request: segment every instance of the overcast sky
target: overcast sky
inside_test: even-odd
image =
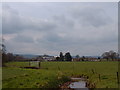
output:
[[[80,56],[85,55],[101,55],[103,52],[111,50],[118,51],[118,21],[117,23],[118,17],[118,11],[117,2],[102,3],[98,2],[96,3],[92,2],[86,3],[64,3],[52,3],[54,2],[48,3],[33,3],[26,2],[28,3],[3,3],[2,12],[3,10],[2,17],[2,31],[3,37],[5,40],[4,44],[5,43],[8,52],[24,54],[40,54],[58,55],[60,51],[64,53],[69,51],[72,55],[74,55],[79,54]]]

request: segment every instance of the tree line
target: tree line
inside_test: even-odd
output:
[[[24,58],[23,57],[19,55],[15,55],[12,53],[7,53],[6,50],[6,46],[4,44],[0,44],[1,48],[0,49],[0,57],[1,55],[0,59],[2,63],[2,66],[5,66],[5,63],[8,62],[19,60]],[[0,64],[0,66],[1,66],[1,65]]]
[[[61,54],[57,57],[56,58],[57,61],[72,61],[72,57],[70,53],[70,52],[65,53],[65,54],[64,56],[62,52],[59,53]]]
[[[0,49],[0,58],[1,56],[0,60],[2,60],[2,66],[4,66],[6,62],[14,61],[21,60],[19,59],[24,60],[24,59],[22,56],[18,55],[13,55],[12,53],[8,53],[6,52],[6,48],[4,44],[0,44],[1,48]],[[112,51],[104,52],[101,56],[101,57],[96,58],[98,59],[102,59],[100,60],[104,59],[108,60],[106,61],[113,60],[111,61],[118,60],[120,59],[119,55],[120,56],[117,52],[110,50]],[[72,57],[70,53],[70,52],[65,53],[65,55],[62,54],[64,53],[60,52],[59,56],[56,57],[56,61],[72,61]],[[84,61],[86,57],[84,55],[83,57],[82,55],[81,60]],[[78,59],[81,57],[78,55],[76,55],[76,58]]]
[[[112,50],[111,50],[107,52],[104,52],[101,56],[96,58],[96,59],[100,60],[100,61],[105,59],[106,60],[108,61],[113,60],[111,61],[119,60],[120,59],[119,55],[120,56],[118,53]],[[61,51],[58,57],[56,57],[56,61],[72,61],[72,57],[70,53],[70,52],[65,53],[65,54],[64,56],[62,52]],[[77,59],[81,59],[81,61],[85,61],[87,58],[88,62],[90,58],[88,57],[83,56],[81,57],[78,55],[76,55],[75,58]]]
[[[112,61],[119,59],[120,59],[119,55],[120,56],[117,52],[116,52],[112,50],[111,51],[105,52],[103,53],[101,57],[104,59],[107,59],[109,62],[110,58]]]

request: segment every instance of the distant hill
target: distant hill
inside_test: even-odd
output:
[[[19,55],[25,57],[23,58],[28,58],[29,59],[34,58],[42,55],[38,55],[26,54],[13,54],[15,55]]]
[[[13,54],[15,55],[19,55],[25,57],[23,58],[28,58],[29,59],[34,58],[40,56],[45,56],[43,55],[39,55],[27,54]],[[90,58],[89,57],[95,58],[102,57],[100,56],[84,56],[86,57]],[[77,56],[72,56],[74,58]],[[82,57],[81,55],[80,57]],[[48,56],[49,56],[49,55],[48,54]]]
[[[89,57],[93,58],[97,58],[102,56],[86,56],[84,57],[91,58]],[[74,58],[77,56],[72,56]],[[81,55],[80,57],[82,57]]]
[[[19,55],[25,57],[23,58],[27,58],[30,59],[35,58],[39,56],[51,56],[49,55],[39,55],[27,54],[13,54],[15,55]]]
[[[97,58],[102,56],[86,56],[84,57],[88,57]]]

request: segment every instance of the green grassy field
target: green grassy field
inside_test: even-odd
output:
[[[77,77],[83,74],[89,76],[89,81],[96,84],[96,88],[118,88],[117,80],[117,76],[116,72],[118,72],[118,62],[42,62],[41,65],[41,69],[28,69],[18,68],[24,66],[29,66],[29,63],[27,62],[9,62],[11,63],[6,63],[6,66],[9,66],[3,68],[3,80],[2,84],[3,88],[46,88],[44,87],[51,88],[56,88],[60,85],[58,84],[62,84],[70,80],[69,78],[72,77]],[[31,66],[37,66],[37,63],[31,63]],[[100,74],[100,78],[99,80],[99,76]]]
[[[0,66],[0,89],[2,89],[2,68]]]

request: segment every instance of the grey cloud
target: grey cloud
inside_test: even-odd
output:
[[[57,23],[59,23],[57,24],[63,26],[61,25],[65,26],[64,25],[67,27],[74,27],[74,20],[71,19],[64,15],[61,15],[57,16],[53,16],[53,21]]]
[[[93,39],[94,38],[89,37],[89,39],[85,38],[80,38],[80,37],[78,38],[69,36],[69,35],[64,38],[61,37],[57,34],[59,33],[55,33],[56,32],[52,33],[48,33],[47,35],[45,35],[43,39],[37,39],[38,43],[39,44],[44,48],[46,48],[48,50],[54,50],[58,51],[63,50],[67,50],[75,48],[75,51],[77,47],[79,48],[80,46],[80,49],[84,47],[88,48],[90,46],[96,47],[96,50],[98,45],[99,47],[100,49],[100,45],[109,45],[107,44],[111,45],[112,43],[116,43],[118,39],[117,40],[117,36],[115,37],[108,36],[104,37],[105,36],[97,38]]]
[[[79,19],[79,23],[80,23],[85,26],[88,25],[86,26],[91,26],[89,25],[96,27],[105,26],[105,25],[110,23],[112,21],[110,17],[107,15],[103,9],[92,7],[87,7],[83,9],[82,10],[78,8],[77,7],[77,11],[76,9],[71,11],[72,15],[75,19]]]
[[[21,16],[21,14],[14,11],[12,8],[8,7],[5,9],[6,13],[4,13],[3,20],[3,35],[6,34],[7,38],[9,38],[9,35],[7,36],[7,34],[11,34],[12,35],[14,32],[15,36],[16,37],[12,36],[10,37],[13,39],[8,39],[8,43],[7,42],[8,47],[12,47],[9,49],[17,52],[19,51],[24,53],[25,52],[37,53],[39,54],[48,53],[56,54],[56,52],[63,51],[70,51],[74,53],[75,54],[80,54],[78,53],[85,54],[95,54],[100,51],[108,50],[112,48],[116,50],[117,40],[117,36],[116,32],[117,32],[116,26],[116,22],[112,22],[110,17],[106,13],[103,9],[99,9],[91,5],[90,6],[94,8],[86,8],[79,6],[75,9],[67,8],[67,6],[59,6],[63,8],[66,7],[66,10],[72,11],[68,13],[63,10],[60,10],[59,14],[58,14],[54,12],[55,15],[51,14],[49,14],[49,18],[37,18],[33,16],[28,15],[28,17],[24,16]],[[50,7],[41,7],[42,12],[44,12],[44,8],[46,8],[47,12],[47,8],[52,9]],[[19,49],[19,47],[21,48],[23,49]],[[57,9],[57,5],[56,8],[54,9]],[[40,13],[37,14],[41,15]],[[110,11],[109,14],[111,13]]]
[[[2,23],[3,21],[2,26],[2,30],[4,34],[14,33],[18,33],[28,29],[43,31],[50,30],[54,30],[56,26],[56,24],[50,21],[35,19],[37,18],[24,17],[19,15],[19,13],[18,13],[8,6],[4,6],[3,4],[3,12]]]
[[[18,35],[12,39],[14,41],[22,44],[23,43],[34,43],[34,42],[33,38],[26,36],[20,35]]]
[[[20,22],[20,18],[18,14],[18,13],[13,10],[8,6],[4,5],[6,6],[3,5],[2,10],[3,8],[3,12],[2,17],[3,15],[2,20],[2,29],[3,33],[14,33],[19,31],[24,27],[22,27]]]

